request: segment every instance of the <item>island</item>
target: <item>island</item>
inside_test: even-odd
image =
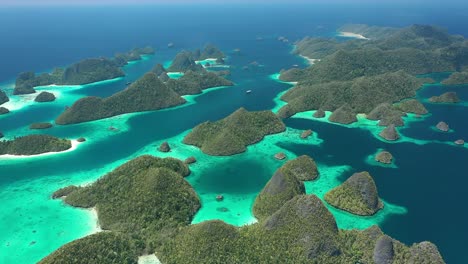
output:
[[[442,84],[447,85],[454,85],[467,84],[468,82],[468,70],[464,70],[466,71],[456,72],[452,73],[449,77],[441,82]]]
[[[233,86],[234,84],[230,81],[220,76],[214,72],[200,71],[202,72],[195,72],[188,70],[180,79],[169,79],[166,83],[167,86],[176,92],[181,95],[186,95],[197,94],[201,93],[205,89],[214,87],[227,86]]]
[[[375,157],[375,161],[385,164],[391,164],[393,161],[393,156],[390,152],[386,151],[380,151]]]
[[[63,69],[59,68],[55,69],[50,73],[44,73],[37,75],[33,72],[24,72],[19,74],[16,80],[14,91],[14,95],[31,94],[36,92],[33,87],[51,85],[82,85],[100,81],[126,76],[121,67],[126,65],[128,61],[141,59],[141,55],[149,54],[153,54],[155,50],[150,47],[135,49],[124,54],[119,54],[114,58],[88,58],[73,64]]]
[[[6,114],[10,112],[9,109],[8,109],[4,107],[0,107],[0,115]]]
[[[93,96],[83,98],[75,102],[72,106],[68,108],[59,116],[55,120],[56,124],[63,125],[73,124],[102,119],[122,114],[156,110],[178,106],[187,102],[182,96],[202,93],[205,89],[224,86],[233,86],[234,83],[226,79],[217,72],[208,72],[203,68],[197,71],[187,70],[181,78],[177,79],[170,79],[167,74],[169,70],[164,68],[161,64],[156,64],[151,70],[142,77],[128,86],[126,89],[106,98],[95,97]]]
[[[3,90],[0,90],[0,105],[1,105],[9,101],[9,98]]]
[[[126,89],[107,98],[91,97],[86,97],[81,99],[74,103],[71,107],[67,109],[55,120],[56,124],[62,125],[79,123],[106,118],[126,113],[140,112],[160,109],[180,105],[186,102],[183,98],[159,80],[157,76],[153,73],[147,73],[140,79],[133,83]]]
[[[196,61],[200,61],[208,59],[215,59],[217,63],[224,62],[223,58],[225,57],[224,53],[217,47],[211,44],[207,44],[202,51],[198,49],[194,52],[188,51],[183,51],[177,54],[167,71],[174,72],[184,72],[189,71],[197,72],[204,71],[204,67]]]
[[[49,92],[42,92],[35,98],[35,102],[50,102],[55,101],[56,98],[54,94]]]
[[[64,202],[75,207],[86,208],[96,208],[99,220],[99,224],[102,229],[115,234],[124,233],[126,239],[134,242],[139,248],[140,253],[145,249],[152,252],[155,246],[159,245],[176,233],[179,227],[189,225],[195,214],[200,207],[200,200],[191,186],[184,178],[189,175],[190,171],[185,163],[173,158],[161,158],[145,155],[130,161],[122,165],[104,176],[93,184],[85,187],[79,187],[73,186],[66,189],[61,189],[52,195],[57,198],[63,197]]]
[[[12,140],[8,140],[0,141],[0,155],[17,155],[28,156],[35,155],[52,152],[61,152],[70,149],[72,146],[71,141],[67,139],[61,139],[53,136],[47,135],[30,135],[26,136],[17,137]]]
[[[371,175],[367,172],[362,172],[358,173],[355,173],[342,184],[325,194],[325,201],[335,207],[357,215],[368,216],[373,215],[378,211],[383,208],[383,202],[379,199],[376,185]]]
[[[424,105],[422,103],[415,99],[409,99],[398,103],[395,105],[396,109],[406,113],[411,113],[419,115],[424,115],[428,113],[428,111]]]
[[[40,264],[61,263],[88,263],[97,259],[111,263],[137,263],[138,256],[155,253],[162,263],[179,263],[183,264],[200,263],[269,263],[273,259],[281,263],[371,263],[375,260],[385,259],[391,263],[397,260],[402,263],[429,263],[443,264],[444,261],[435,245],[429,242],[416,243],[409,247],[387,236],[376,225],[364,230],[340,230],[334,217],[321,200],[316,195],[306,195],[300,190],[303,185],[296,176],[308,170],[313,176],[315,169],[309,170],[308,165],[312,159],[306,156],[290,161],[277,171],[265,189],[278,190],[282,186],[271,182],[282,181],[287,187],[298,186],[299,191],[276,204],[277,209],[268,211],[257,223],[241,227],[235,227],[218,220],[207,221],[197,224],[190,224],[192,218],[200,206],[200,201],[193,190],[183,177],[190,173],[189,169],[182,161],[171,158],[162,159],[150,156],[142,156],[128,162],[107,174],[93,184],[85,187],[70,186],[59,190],[53,194],[54,198],[63,198],[65,203],[84,208],[96,208],[100,225],[105,232],[100,232],[66,244],[42,260]],[[350,203],[362,205],[362,198],[369,196],[351,191]],[[368,187],[373,181],[366,179],[364,189]]]
[[[320,59],[314,65],[304,69],[295,68],[281,71],[280,80],[298,83],[280,98],[288,103],[279,110],[278,114],[284,119],[300,112],[319,109],[333,112],[347,103],[354,113],[370,114],[372,110],[384,103],[396,105],[397,110],[404,112],[417,112],[421,114],[427,112],[415,101],[404,102],[404,99],[413,99],[418,89],[425,83],[429,81],[425,78],[419,78],[418,75],[436,72],[447,72],[462,69],[468,65],[468,56],[460,56],[465,54],[464,37],[448,34],[446,30],[437,27],[424,25],[413,25],[402,29],[370,27],[363,25],[354,25],[344,30],[354,29],[353,33],[360,34],[368,34],[369,40],[359,40],[339,41],[334,38],[306,38],[300,41],[296,45],[295,53],[312,59]],[[382,125],[401,123],[399,118],[394,111]]]
[[[448,92],[444,93],[439,96],[432,96],[429,100],[430,102],[435,103],[456,103],[460,102],[460,100],[457,95],[456,92]]]
[[[46,122],[42,123],[34,123],[29,126],[29,129],[35,130],[40,129],[47,129],[52,127],[54,126],[50,123]]]
[[[270,111],[266,111],[250,112],[243,108],[240,108],[226,118],[214,122],[208,121],[197,126],[188,134],[184,137],[183,142],[186,144],[197,146],[205,153],[209,155],[220,156],[225,156],[237,154],[246,151],[247,146],[258,142],[268,135],[283,132],[286,128],[284,124],[275,114]]]
[[[283,204],[288,201],[296,195],[305,194],[305,189],[303,181],[315,180],[318,176],[318,171],[314,160],[308,156],[305,155],[289,161],[279,168],[256,198],[253,208],[254,215],[259,219],[264,219],[280,209]]]

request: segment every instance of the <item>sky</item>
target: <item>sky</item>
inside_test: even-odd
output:
[[[333,3],[337,4],[341,3],[352,4],[375,3],[376,1],[379,3],[389,3],[397,4],[395,3],[406,4],[417,4],[419,3],[424,4],[431,3],[435,4],[439,3],[450,4],[460,4],[465,2],[465,0],[385,0],[308,0],[0,0],[0,6],[25,6],[58,5],[124,5],[147,4],[188,4],[186,3],[194,4],[201,3],[224,4],[249,3],[267,4],[280,3]]]

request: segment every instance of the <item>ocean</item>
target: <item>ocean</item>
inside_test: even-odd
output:
[[[372,217],[356,217],[331,208],[341,228],[365,228],[376,223],[389,235],[407,244],[429,240],[437,245],[447,263],[468,263],[468,256],[461,253],[468,242],[468,212],[465,198],[467,178],[468,149],[445,143],[460,138],[468,139],[468,108],[464,105],[426,105],[431,116],[412,122],[400,131],[408,139],[401,143],[385,143],[375,138],[369,129],[345,127],[303,118],[292,118],[285,121],[288,128],[286,136],[271,136],[242,154],[220,158],[206,156],[196,149],[182,144],[181,139],[191,128],[204,121],[221,119],[241,107],[251,110],[275,109],[277,95],[290,88],[290,84],[275,81],[273,75],[296,64],[306,68],[307,62],[291,53],[292,45],[277,41],[278,36],[284,36],[293,41],[309,36],[334,36],[338,27],[346,23],[363,23],[381,26],[407,26],[415,23],[440,25],[450,32],[468,37],[468,7],[424,6],[408,5],[390,6],[369,4],[359,7],[346,4],[245,6],[241,5],[219,5],[120,7],[82,7],[0,8],[0,87],[10,94],[17,74],[23,71],[45,72],[89,57],[108,56],[134,48],[149,45],[156,49],[156,54],[125,66],[126,77],[120,79],[76,87],[42,87],[37,90],[51,90],[59,95],[57,102],[35,105],[24,99],[14,99],[12,114],[0,116],[0,131],[8,138],[33,133],[27,129],[32,122],[52,121],[68,106],[81,97],[90,95],[105,97],[125,88],[127,82],[135,81],[157,63],[168,63],[181,49],[193,50],[209,43],[217,45],[227,54],[234,86],[207,90],[202,95],[186,97],[189,103],[173,109],[125,115],[77,125],[59,126],[40,132],[75,139],[82,136],[89,139],[74,151],[53,155],[20,159],[0,159],[0,263],[34,263],[66,243],[96,231],[96,217],[92,211],[73,208],[51,198],[52,192],[64,186],[89,183],[132,158],[145,154],[185,158],[190,155],[196,156],[198,161],[193,167],[193,174],[187,178],[201,197],[203,206],[193,223],[211,219],[220,219],[238,226],[254,222],[251,208],[254,198],[281,164],[271,156],[281,150],[290,158],[306,154],[318,161],[321,174],[319,181],[305,184],[308,192],[323,196],[324,192],[345,180],[355,172],[368,171],[374,176],[380,196],[385,202],[385,210]],[[418,98],[428,98],[446,91],[456,91],[462,100],[468,101],[468,86],[447,87],[435,84],[423,87],[418,93]],[[396,168],[380,167],[366,160],[379,149],[386,149],[394,155]],[[443,120],[450,124],[453,132],[444,134],[434,131],[431,127]],[[297,140],[299,131],[310,128],[317,134],[307,143]],[[155,150],[162,141],[169,141],[174,150],[168,154],[160,154]],[[213,200],[218,193],[226,198],[221,204]],[[243,70],[254,61],[260,65]],[[166,48],[169,42],[176,44],[173,49]],[[119,130],[109,131],[111,125]]]

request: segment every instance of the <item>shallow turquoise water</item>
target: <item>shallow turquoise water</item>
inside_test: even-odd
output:
[[[236,226],[256,222],[250,210],[255,197],[282,162],[274,160],[273,155],[279,151],[285,152],[290,159],[306,153],[318,162],[321,175],[317,181],[306,183],[307,192],[323,197],[326,191],[338,185],[354,172],[368,170],[374,177],[385,205],[382,211],[371,217],[357,217],[329,207],[341,228],[364,228],[377,223],[390,235],[406,243],[430,240],[438,245],[446,259],[459,263],[466,259],[458,254],[467,242],[468,227],[464,226],[468,220],[464,200],[464,166],[468,152],[467,147],[457,147],[450,142],[468,136],[467,122],[461,122],[467,115],[466,105],[445,105],[425,104],[432,114],[419,118],[409,115],[407,126],[398,130],[404,135],[398,143],[389,143],[375,136],[383,129],[361,118],[359,125],[342,126],[311,118],[312,112],[301,113],[286,121],[289,128],[286,133],[268,137],[260,143],[250,147],[246,153],[227,157],[209,157],[193,147],[181,144],[182,137],[191,128],[201,122],[223,118],[243,105],[249,110],[279,109],[281,93],[290,88],[291,84],[279,82],[275,79],[280,70],[296,64],[306,66],[304,59],[290,54],[291,46],[276,41],[276,34],[245,30],[242,38],[204,36],[184,44],[174,49],[159,48],[156,54],[124,67],[128,76],[122,79],[79,87],[44,87],[39,89],[52,90],[60,96],[55,103],[35,104],[26,96],[14,104],[15,108],[11,115],[0,116],[0,129],[8,138],[29,133],[27,126],[33,122],[50,121],[57,117],[64,108],[85,95],[108,96],[125,88],[127,82],[133,82],[158,63],[167,64],[180,49],[197,49],[203,42],[219,41],[221,48],[226,51],[235,86],[211,89],[201,95],[185,97],[189,103],[173,109],[125,115],[88,123],[54,128],[43,132],[74,139],[83,136],[89,139],[74,151],[46,157],[18,159],[0,159],[0,203],[5,206],[0,215],[0,263],[34,263],[65,243],[96,231],[96,219],[91,212],[66,206],[59,200],[54,201],[49,197],[54,190],[68,185],[89,183],[127,161],[142,154],[186,158],[194,155],[199,162],[191,166],[193,172],[187,179],[200,195],[203,206],[192,222],[196,223],[211,219],[221,219]],[[427,86],[417,94],[422,99],[454,89],[464,101],[468,101],[467,86],[446,87],[435,84]],[[379,149],[386,149],[395,156],[397,168],[377,166],[366,161]],[[448,121],[454,133],[438,133],[430,127],[442,120]],[[157,146],[167,139],[174,150],[167,154],[157,152]],[[304,129],[313,129],[316,135],[308,141],[300,141],[299,134]],[[329,34],[335,30],[325,23],[322,28],[314,27],[310,34]],[[249,66],[246,71],[242,68],[257,60],[262,67]],[[215,196],[221,193],[226,199],[217,203]],[[0,86],[11,92],[11,81]],[[256,35],[264,35],[264,41],[256,41]],[[116,127],[118,131],[109,131],[110,126]],[[240,47],[241,53],[232,52]],[[158,43],[168,43],[168,38]],[[456,217],[450,217],[454,212],[458,213]]]

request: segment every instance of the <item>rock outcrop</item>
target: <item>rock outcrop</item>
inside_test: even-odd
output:
[[[391,153],[387,151],[381,151],[375,156],[375,160],[378,162],[385,164],[391,164],[393,160],[393,157]]]
[[[442,121],[440,122],[436,125],[436,128],[440,131],[444,132],[448,132],[450,129],[448,124]]]
[[[391,124],[382,131],[379,134],[379,136],[385,139],[385,140],[392,141],[398,140],[400,137],[398,132],[396,129],[394,124]]]
[[[353,123],[357,121],[356,115],[348,104],[346,104],[335,110],[329,118],[329,121],[335,123],[345,124],[349,124]]]
[[[354,174],[342,184],[325,194],[325,200],[330,204],[335,207],[349,212],[358,215],[368,216],[373,215],[378,211],[383,208],[383,204],[378,195],[377,188],[373,179],[368,172],[363,172]]]
[[[42,92],[35,98],[35,102],[51,102],[55,100],[56,98],[54,94],[49,92]]]
[[[167,152],[171,151],[171,149],[168,143],[169,142],[164,142],[159,146],[158,150],[161,152]]]

